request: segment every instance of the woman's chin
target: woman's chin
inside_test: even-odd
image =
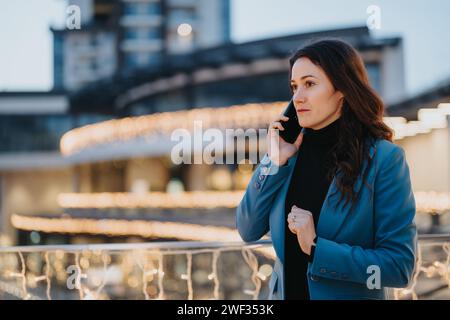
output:
[[[299,123],[301,127],[306,128],[310,128],[315,124],[310,121],[304,120],[299,120]]]

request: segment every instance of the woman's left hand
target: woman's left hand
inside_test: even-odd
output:
[[[314,239],[316,238],[316,235],[312,213],[306,210],[299,208],[294,205],[291,210],[288,216],[288,220],[289,228],[291,232],[297,235],[298,241],[301,249],[305,254],[310,255],[311,253],[311,248],[314,243]]]

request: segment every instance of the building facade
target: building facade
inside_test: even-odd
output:
[[[168,54],[192,52],[199,49],[215,46],[230,41],[230,5],[228,0],[117,0],[113,1],[97,0],[69,0],[69,6],[77,6],[81,15],[81,22],[80,29],[74,29],[52,30],[54,35],[54,80],[55,88],[70,90],[76,90],[99,80],[110,77],[117,73],[127,73],[133,70],[159,66]]]

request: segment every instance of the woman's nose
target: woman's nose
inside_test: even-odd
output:
[[[299,90],[297,90],[294,94],[293,98],[294,102],[299,104],[304,103],[306,102],[306,98],[304,94]]]

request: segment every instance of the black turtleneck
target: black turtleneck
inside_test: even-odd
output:
[[[305,130],[302,144],[299,149],[298,155],[285,202],[285,261],[284,265],[285,295],[286,300],[298,299],[309,300],[309,294],[307,278],[307,267],[308,263],[313,257],[314,251],[310,256],[303,253],[299,245],[296,235],[289,230],[287,221],[287,217],[290,212],[293,205],[309,211],[313,214],[315,228],[317,228],[320,212],[331,182],[328,174],[332,167],[331,160],[331,151],[337,140],[340,123],[340,118],[324,128],[318,130],[308,129]]]

